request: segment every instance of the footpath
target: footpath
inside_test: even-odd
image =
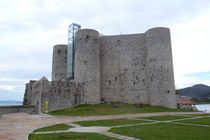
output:
[[[113,115],[93,116],[86,116],[78,117],[80,116],[70,117],[60,117],[52,116],[44,114],[33,114],[19,113],[5,114],[1,116],[0,123],[0,140],[27,140],[28,135],[36,129],[56,124],[63,123],[69,123],[81,121],[96,120],[114,119],[129,118],[147,117],[152,116],[157,116],[174,115],[178,115],[199,114],[204,114],[201,112],[159,112],[157,113],[141,113],[133,114],[117,115]],[[108,132],[107,133],[107,135],[111,135]]]

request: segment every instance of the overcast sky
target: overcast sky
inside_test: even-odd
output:
[[[0,100],[22,100],[25,88],[25,83],[32,79],[39,79],[44,76],[51,80],[52,47],[56,44],[67,44],[68,29],[68,25],[74,22],[82,25],[82,28],[92,28],[97,30],[101,33],[107,35],[115,34],[142,33],[151,28],[160,26],[169,27],[171,31],[171,35],[176,88],[181,88],[200,83],[210,85],[210,9],[210,0],[120,0],[0,0],[0,88]]]

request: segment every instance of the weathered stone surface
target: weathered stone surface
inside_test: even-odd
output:
[[[53,81],[51,82],[46,79],[47,78],[43,78],[38,81],[34,83],[30,83],[32,84],[32,88],[31,93],[27,93],[32,95],[32,100],[31,104],[27,104],[36,106],[37,112],[39,113],[44,112],[44,106],[46,101],[48,102],[49,110],[50,111],[51,111],[72,107],[79,104],[83,102],[84,86],[84,84],[82,83],[77,83],[74,81]]]
[[[52,66],[52,81],[61,80],[66,79],[67,65],[67,45],[62,45],[62,44],[60,45],[55,45],[53,49],[53,53]]]
[[[131,103],[144,103],[144,104],[148,103],[147,86],[146,67],[147,65],[146,60],[147,50],[145,42],[145,38],[144,34],[132,34],[130,35],[106,36],[100,37],[101,61],[101,97],[109,101],[113,101]]]
[[[34,82],[35,84],[36,80],[30,80],[29,83],[26,83],[25,88],[25,92],[23,101],[23,105],[31,105],[32,103],[32,86]]]
[[[76,38],[75,57],[75,68],[74,73],[75,81],[80,82],[84,82],[85,84],[84,99],[84,103],[95,104],[100,102],[100,53],[99,38],[99,34],[97,31],[90,29],[81,29],[83,30],[79,30],[76,34]]]
[[[155,28],[148,30],[145,35],[146,35],[147,56],[147,64],[148,88],[147,93],[149,97],[149,101],[148,103],[152,105],[170,107],[175,107],[176,105],[176,100],[175,91],[174,80],[173,69],[172,54],[171,45],[170,34],[170,30],[167,28]]]
[[[100,101],[107,102],[122,102],[136,104],[146,104],[176,108],[176,103],[172,56],[170,34],[169,28],[158,27],[149,30],[144,33],[138,34],[117,35],[111,36],[100,36],[97,31],[90,29],[84,29],[80,30],[76,33],[75,60],[74,75],[75,81],[65,81],[66,77],[67,65],[66,61],[67,57],[67,45],[56,45],[53,50],[52,83],[45,78],[43,78],[37,82],[31,81],[26,86],[26,92],[24,102],[25,104],[34,105],[37,107],[38,112],[43,111],[45,101],[49,102],[49,111],[75,106],[74,105],[87,103],[88,104],[93,104],[100,103]]]
[[[104,36],[100,37],[100,42],[101,76],[101,98],[102,98],[108,101],[114,101],[132,103],[144,103],[153,105],[158,106],[175,107],[176,103],[174,81],[172,56],[171,47],[170,32],[168,28],[155,28],[149,30],[143,34],[134,34],[111,36]]]
[[[46,94],[44,98],[45,101],[42,102],[48,101],[49,103],[49,107],[50,111],[55,110],[63,109],[65,108],[72,107],[76,105],[79,105],[83,100],[84,99],[80,96],[83,96],[83,86],[81,83],[77,83],[74,81],[52,81],[51,84],[49,92],[49,94]]]
[[[37,113],[37,111],[35,107],[36,106],[0,106],[0,116],[2,114],[17,113],[23,112],[26,113],[33,114]]]

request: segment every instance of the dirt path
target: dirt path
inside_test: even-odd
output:
[[[201,112],[162,112],[157,113],[140,113],[136,114],[116,115],[94,116],[80,117],[57,117],[46,115],[41,114],[37,115],[31,115],[23,113],[17,113],[2,115],[1,119],[0,120],[0,140],[27,140],[27,137],[29,133],[38,128],[39,128],[60,123],[67,123],[80,121],[89,120],[98,120],[111,119],[130,118],[142,117],[151,116],[155,116],[174,115],[197,114],[204,114]]]

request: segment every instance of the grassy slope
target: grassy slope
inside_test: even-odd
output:
[[[206,127],[200,127],[184,125],[171,124],[163,123],[157,123],[159,124],[154,124],[141,126],[137,126],[118,128],[114,128],[110,131],[112,132],[120,134],[138,138],[146,140],[206,140],[210,138],[210,128]]]
[[[37,129],[33,132],[40,132],[53,131],[66,130],[70,128],[71,128],[71,126],[64,124],[57,124],[55,125],[54,125],[42,128],[38,129]]]
[[[70,133],[66,133],[52,134],[42,134],[36,135],[32,134],[29,136],[29,140],[118,140],[116,139],[107,137],[107,136],[102,135],[94,133],[80,133],[68,132]]]
[[[135,124],[144,123],[149,121],[136,120],[124,119],[116,119],[114,120],[107,120],[91,121],[87,121],[77,122],[77,124],[84,126],[115,126],[122,125]]]
[[[145,105],[142,107],[135,107],[134,105],[126,104],[121,105],[117,108],[113,108],[110,104],[98,104],[96,105],[80,105],[74,108],[71,108],[57,111],[51,112],[48,114],[59,116],[85,116],[102,115],[120,114],[138,113],[143,113],[160,112],[179,112],[188,111],[190,110],[185,110],[173,109],[161,107],[155,107],[147,105]]]

